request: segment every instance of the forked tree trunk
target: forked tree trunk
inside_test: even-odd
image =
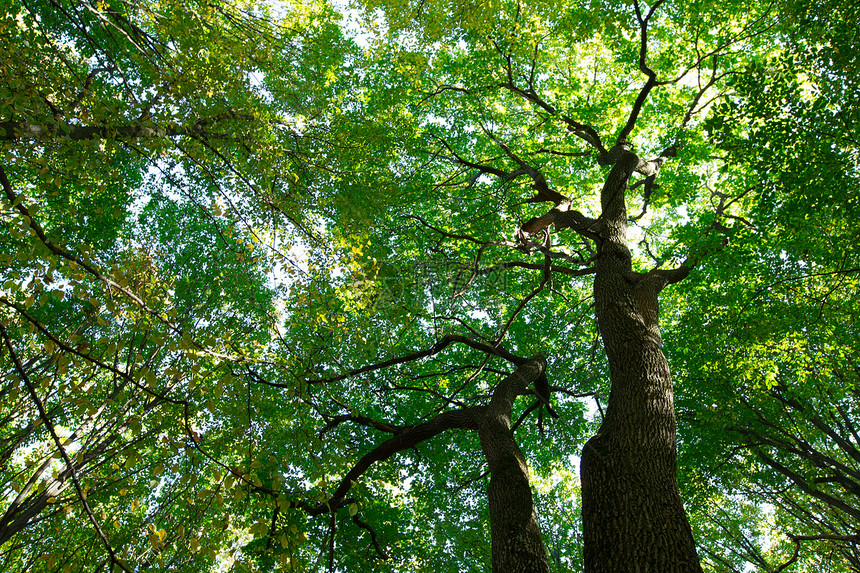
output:
[[[693,538],[678,490],[676,478],[676,431],[672,383],[667,362],[662,352],[658,323],[657,295],[665,283],[659,277],[632,272],[630,253],[626,245],[627,218],[624,198],[627,182],[639,159],[629,152],[612,168],[602,193],[603,213],[606,226],[603,233],[594,286],[596,313],[610,368],[611,390],[606,416],[597,434],[585,444],[581,464],[585,573],[648,573],[701,572]]]

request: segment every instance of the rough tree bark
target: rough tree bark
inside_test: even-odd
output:
[[[492,573],[544,573],[549,571],[545,548],[541,538],[530,485],[526,461],[511,432],[511,416],[514,399],[525,390],[526,386],[535,382],[545,370],[546,361],[541,358],[528,360],[497,386],[490,403],[481,413],[478,430],[481,446],[487,460],[491,477],[488,492],[491,531]]]
[[[601,194],[603,224],[599,233],[599,249],[594,286],[596,315],[610,367],[611,389],[606,416],[597,434],[588,441],[583,450],[581,466],[585,572],[589,573],[618,572],[701,572],[693,538],[676,483],[676,426],[674,413],[672,381],[666,359],[662,352],[658,321],[657,294],[669,281],[666,275],[654,271],[645,274],[633,272],[626,237],[628,221],[625,203],[625,194],[631,173],[642,168],[642,161],[634,154],[625,150],[610,172]]]

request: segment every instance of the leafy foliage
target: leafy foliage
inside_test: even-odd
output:
[[[596,241],[559,223],[540,234],[526,227],[547,214],[546,201],[596,221],[602,216],[600,194],[613,148],[628,144],[657,170],[637,175],[628,192],[629,240],[635,271],[683,269],[690,276],[662,293],[663,339],[676,382],[682,490],[706,570],[842,570],[858,566],[858,311],[858,38],[851,3],[761,2],[506,2],[369,1],[342,15],[328,3],[27,0],[0,8],[0,143],[2,150],[0,221],[0,491],[0,566],[4,571],[155,570],[190,571],[476,571],[490,568],[487,460],[474,427],[433,427],[448,414],[486,408],[508,374],[531,356],[546,355],[555,419],[531,388],[512,407],[513,434],[529,464],[536,508],[552,569],[582,569],[578,454],[603,417],[611,378],[594,316],[593,263],[600,254]]]

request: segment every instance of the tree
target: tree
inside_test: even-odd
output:
[[[792,3],[491,3],[366,2],[353,22],[320,4],[70,3],[52,0],[14,4],[3,13],[3,159],[4,259],[2,482],[7,503],[0,525],[4,569],[213,570],[475,570],[700,571],[694,529],[712,569],[742,570],[742,559],[768,570],[796,565],[801,541],[839,542],[851,560],[854,508],[831,488],[853,493],[853,394],[836,390],[851,371],[853,298],[858,264],[850,241],[857,174],[844,166],[855,156],[856,82],[851,72],[857,39],[845,5],[833,4],[828,49],[793,31],[795,22],[818,26],[816,8]],[[731,500],[759,519],[763,503],[776,503],[779,523],[797,534],[765,556],[736,518],[712,511],[714,500]],[[680,371],[684,498],[678,489],[674,392],[661,336],[658,296],[670,307],[667,351]],[[736,310],[741,318],[713,344],[711,320]],[[581,496],[582,527],[571,525],[570,509],[552,510]],[[826,225],[841,257],[813,240]],[[828,197],[810,181],[838,176]],[[742,414],[718,412],[721,402],[743,404]],[[713,469],[731,447],[740,453],[719,471]],[[581,448],[581,491],[573,471]],[[809,224],[810,197],[822,206]]]

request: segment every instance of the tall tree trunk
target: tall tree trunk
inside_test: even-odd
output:
[[[676,435],[672,383],[667,362],[662,352],[658,323],[657,296],[665,281],[654,275],[634,273],[631,268],[631,255],[626,243],[627,216],[624,197],[628,180],[640,161],[634,154],[628,152],[614,166],[601,193],[605,227],[602,232],[594,289],[597,318],[610,365],[611,389],[606,416],[597,434],[588,441],[583,450],[581,465],[585,572],[589,573],[652,572],[701,572],[691,531],[677,487]]]

